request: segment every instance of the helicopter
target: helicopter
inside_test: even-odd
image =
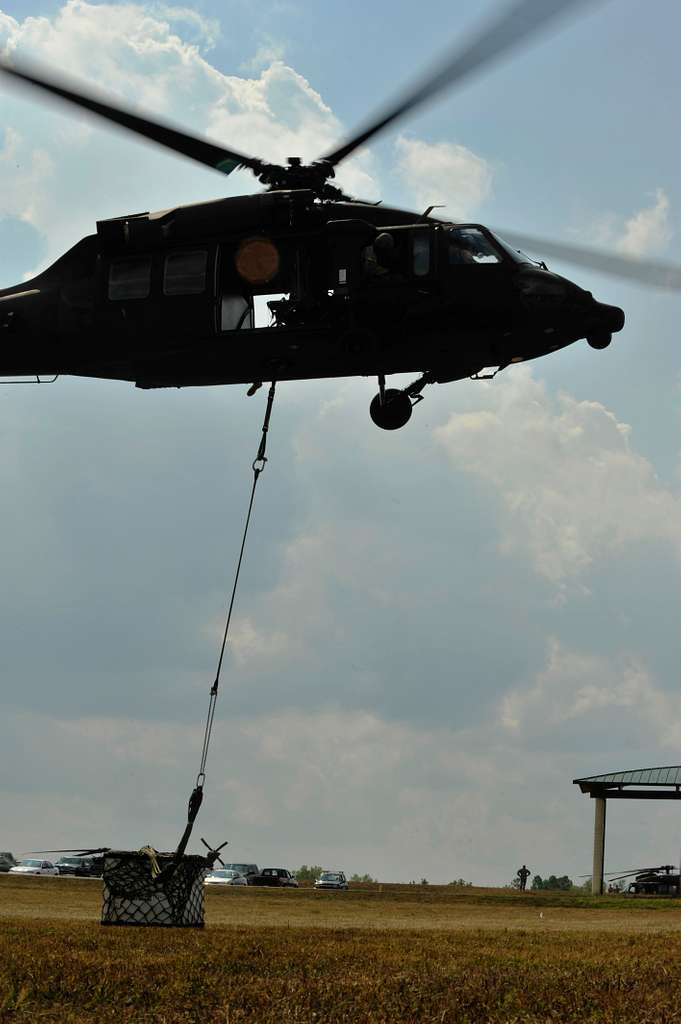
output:
[[[636,869],[619,874],[614,873],[610,878],[611,885],[629,878],[633,879],[627,883],[627,892],[631,894],[660,895],[667,895],[678,896],[680,892],[680,878],[679,867],[667,864],[656,867]]]
[[[79,877],[103,877],[105,866],[105,857],[109,854],[116,856],[117,852],[111,846],[92,848],[76,848],[29,851],[33,854],[71,854],[71,857],[61,857],[55,866],[59,869],[60,875],[73,875]],[[228,840],[215,847],[209,844],[203,836],[200,840],[208,852],[205,856],[207,866],[211,869],[216,861],[226,866],[219,852],[228,844]],[[152,847],[144,847],[139,853],[149,852],[158,853]],[[167,857],[172,855],[163,854]]]
[[[104,855],[110,851],[111,847],[99,847],[97,848],[78,848],[31,851],[31,854],[71,854],[66,857],[62,856],[55,865],[59,870],[60,875],[72,875],[78,877],[102,877],[104,862]]]
[[[377,134],[442,91],[522,45],[585,0],[520,0],[447,56],[422,79],[342,145],[309,164],[291,156],[285,166],[265,162],[112,103],[87,88],[34,66],[3,58],[0,65],[4,78],[42,91],[224,174],[247,167],[265,187],[265,192],[97,221],[97,232],[82,239],[45,271],[17,286],[0,290],[0,376],[48,378],[64,375],[128,381],[143,389],[232,384],[248,385],[247,395],[253,395],[264,382],[356,376],[376,377],[379,389],[370,406],[370,416],[380,429],[395,430],[406,425],[428,384],[490,378],[509,366],[548,355],[584,338],[593,349],[604,350],[626,322],[623,309],[596,300],[590,292],[519,251],[482,223],[453,223],[433,216],[434,205],[420,214],[353,199],[331,183],[338,165]],[[681,270],[551,242],[545,249],[559,258],[664,288],[681,289]],[[386,378],[395,373],[419,374],[406,388],[387,387]],[[258,327],[255,312],[257,300],[266,302],[270,324]],[[525,247],[541,252],[542,243],[530,238]]]

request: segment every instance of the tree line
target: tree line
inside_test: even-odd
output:
[[[552,874],[544,878],[537,873],[533,878],[529,888],[533,891],[549,891],[582,892],[590,893],[591,889],[591,880],[587,879],[584,883],[574,883],[572,879],[566,875],[558,876]],[[519,888],[519,880],[517,876],[512,881],[511,888]]]

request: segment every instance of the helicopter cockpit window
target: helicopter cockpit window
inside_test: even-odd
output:
[[[431,240],[429,234],[414,234],[412,244],[412,269],[415,276],[426,276],[430,271],[430,248]]]
[[[165,295],[176,295],[199,294],[205,291],[208,255],[205,250],[192,250],[188,251],[177,251],[168,253],[165,260],[163,283],[163,291]]]
[[[532,265],[541,265],[540,261],[534,260],[520,250],[514,248],[507,242],[495,234],[495,240],[504,251],[514,262]]]
[[[150,293],[152,256],[141,256],[111,261],[108,283],[108,299],[113,300],[126,300],[147,298]]]
[[[448,232],[449,265],[501,263],[502,259],[500,253],[482,231],[476,228],[451,228]]]

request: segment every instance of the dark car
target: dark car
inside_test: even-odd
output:
[[[11,852],[6,851],[4,852],[0,852],[0,872],[9,872],[11,868],[17,865],[18,863]]]
[[[80,877],[100,877],[103,869],[103,858],[90,856],[66,856],[60,858],[55,864],[59,871],[59,875],[68,875]]]
[[[287,869],[279,868],[264,868],[260,874],[249,878],[249,884],[261,886],[280,887],[298,887],[298,883],[293,873]]]
[[[252,863],[223,863],[222,867],[227,870],[233,870],[246,877],[247,881],[249,885],[253,884],[252,879],[260,873],[257,865]]]

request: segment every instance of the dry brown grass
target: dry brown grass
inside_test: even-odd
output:
[[[243,1024],[391,1022],[524,1022],[566,1021],[635,1024],[681,1021],[681,974],[674,966],[681,951],[681,909],[672,901],[577,901],[568,897],[389,886],[346,893],[244,889],[209,891],[205,931],[99,927],[100,884],[89,880],[0,878],[0,1021],[56,1024],[148,1024]]]

